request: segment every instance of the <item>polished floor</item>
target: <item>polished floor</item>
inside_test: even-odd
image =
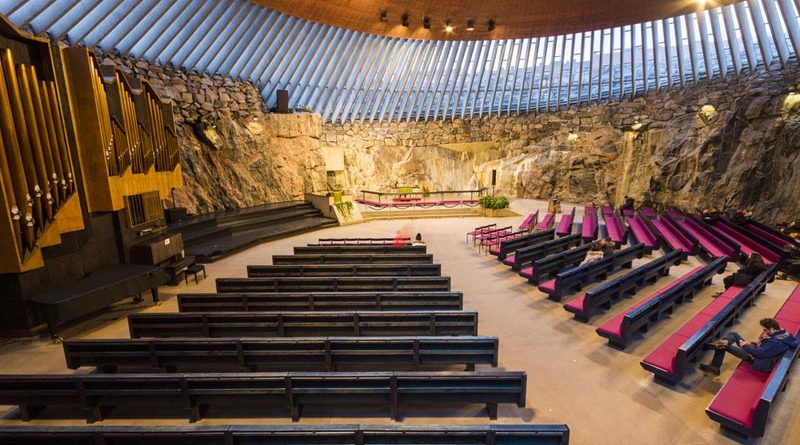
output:
[[[247,264],[269,264],[272,254],[291,254],[292,248],[322,237],[392,237],[398,229],[412,235],[421,231],[436,262],[443,264],[443,273],[452,277],[452,289],[464,291],[464,309],[479,310],[479,334],[500,337],[500,368],[511,370],[526,370],[528,374],[527,408],[501,404],[498,423],[568,423],[573,444],[732,444],[737,443],[800,444],[800,384],[792,380],[775,409],[764,439],[746,441],[723,432],[703,411],[736,365],[735,359],[726,361],[721,377],[704,376],[699,370],[691,370],[679,385],[670,388],[654,382],[652,374],[641,369],[640,360],[710,301],[711,295],[721,290],[722,274],[690,303],[681,306],[671,318],[662,320],[624,352],[611,348],[593,331],[597,325],[700,263],[695,259],[673,268],[668,276],[588,323],[578,322],[557,303],[545,299],[545,295],[490,256],[481,255],[463,240],[465,232],[490,220],[477,218],[465,218],[376,221],[348,227],[338,227],[267,243],[206,266],[210,277],[196,284],[162,288],[163,304],[142,309],[126,304],[64,333],[67,338],[128,338],[127,311],[175,312],[177,292],[214,291],[214,278],[244,276]],[[0,373],[68,373],[60,346],[39,338],[12,341],[0,346]],[[747,338],[758,336],[758,319],[773,315],[797,283],[777,279],[733,327]],[[405,424],[487,423],[483,407],[467,405],[437,409],[410,407],[403,410]],[[300,423],[315,424],[340,423],[391,423],[386,412],[365,407],[338,406],[324,409],[307,407]],[[288,417],[278,414],[241,418],[234,409],[230,417],[223,415],[203,420],[201,424],[289,423]],[[122,411],[102,423],[106,425],[187,425],[186,420],[177,418],[127,419]],[[21,424],[14,407],[0,407],[0,425]],[[539,208],[544,215],[544,202],[518,200],[512,205],[519,214]],[[31,422],[36,425],[80,425],[84,422],[47,417]],[[518,224],[523,216],[497,219],[499,224]],[[571,205],[561,205],[566,212]],[[636,264],[648,261],[647,256]]]

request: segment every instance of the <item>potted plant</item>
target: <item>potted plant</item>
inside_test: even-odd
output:
[[[498,212],[498,211],[509,207],[509,201],[507,197],[501,196],[492,196],[486,195],[479,198],[479,204],[482,209],[483,216],[494,217]]]

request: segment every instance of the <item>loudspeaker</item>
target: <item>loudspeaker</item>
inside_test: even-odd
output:
[[[497,170],[492,170],[492,179],[491,183],[493,187],[494,185],[495,187],[496,183]]]
[[[289,95],[288,90],[278,90],[277,92],[276,113],[289,113]]]

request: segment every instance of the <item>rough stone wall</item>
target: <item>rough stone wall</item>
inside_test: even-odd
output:
[[[174,100],[176,123],[181,149],[181,160],[184,177],[184,188],[175,191],[175,205],[187,207],[190,213],[202,213],[249,206],[270,202],[303,199],[304,192],[326,190],[326,172],[320,146],[321,122],[319,115],[305,113],[284,115],[265,112],[263,102],[258,91],[252,84],[217,75],[213,76],[200,75],[118,56],[109,53],[99,57],[105,63],[114,63],[126,70],[149,81],[160,94]]]
[[[352,189],[388,190],[393,185],[420,185],[432,190],[489,186],[492,169],[498,169],[497,193],[534,199],[556,197],[574,202],[607,201],[618,203],[625,194],[643,201],[691,210],[697,207],[722,206],[752,207],[758,217],[771,221],[795,219],[800,212],[800,93],[800,70],[795,63],[784,68],[657,93],[630,100],[550,113],[437,122],[324,124],[322,145],[343,147],[346,169]]]

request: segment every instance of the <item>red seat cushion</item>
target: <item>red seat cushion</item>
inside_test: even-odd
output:
[[[698,266],[667,285],[661,288],[646,298],[631,306],[627,309],[609,320],[598,328],[598,330],[621,337],[621,329],[624,317],[647,302],[656,298],[695,274],[704,267],[702,266]]]
[[[751,428],[755,409],[766,386],[775,370],[768,374],[753,370],[751,363],[742,361],[728,380],[709,405],[708,410],[730,419],[743,425],[747,428]],[[800,328],[800,285],[798,285],[775,316],[783,328],[794,333]]]
[[[584,313],[585,311],[584,305],[585,299],[585,294],[581,294],[581,295],[563,305],[566,307],[568,307],[580,313]]]
[[[490,249],[490,251],[489,252],[494,255],[499,255],[501,253],[500,249]]]
[[[719,297],[713,301],[701,310],[700,314],[705,314],[710,318],[716,315],[722,311],[727,305],[731,304],[731,299],[720,299]]]
[[[531,278],[533,275],[533,267],[529,267],[524,269],[522,269],[518,274],[526,278]]]
[[[555,292],[556,288],[556,279],[552,279],[545,282],[538,286],[538,289],[542,291],[549,294]]]
[[[712,401],[707,409],[735,421],[748,428],[752,427],[752,420],[754,412],[763,391],[772,374],[765,373],[753,370],[749,362],[742,361],[728,380]]]
[[[611,323],[607,322],[596,329],[597,331],[602,332],[608,335],[611,335],[618,338],[622,338],[622,333],[621,329],[622,325],[622,319],[621,317],[619,323]]]
[[[676,333],[671,336],[654,350],[644,359],[642,361],[646,363],[670,373],[674,372],[674,360],[680,347],[688,338],[688,337],[680,333]]]
[[[727,289],[715,299],[719,300],[721,299],[726,300],[730,300],[736,297],[742,291],[743,287],[737,286],[732,286]]]
[[[676,333],[679,333],[689,338],[702,328],[713,316],[701,312],[685,323]]]
[[[515,262],[514,260],[514,256],[513,254],[511,255],[506,257],[502,262],[507,265],[509,266],[513,266]]]

